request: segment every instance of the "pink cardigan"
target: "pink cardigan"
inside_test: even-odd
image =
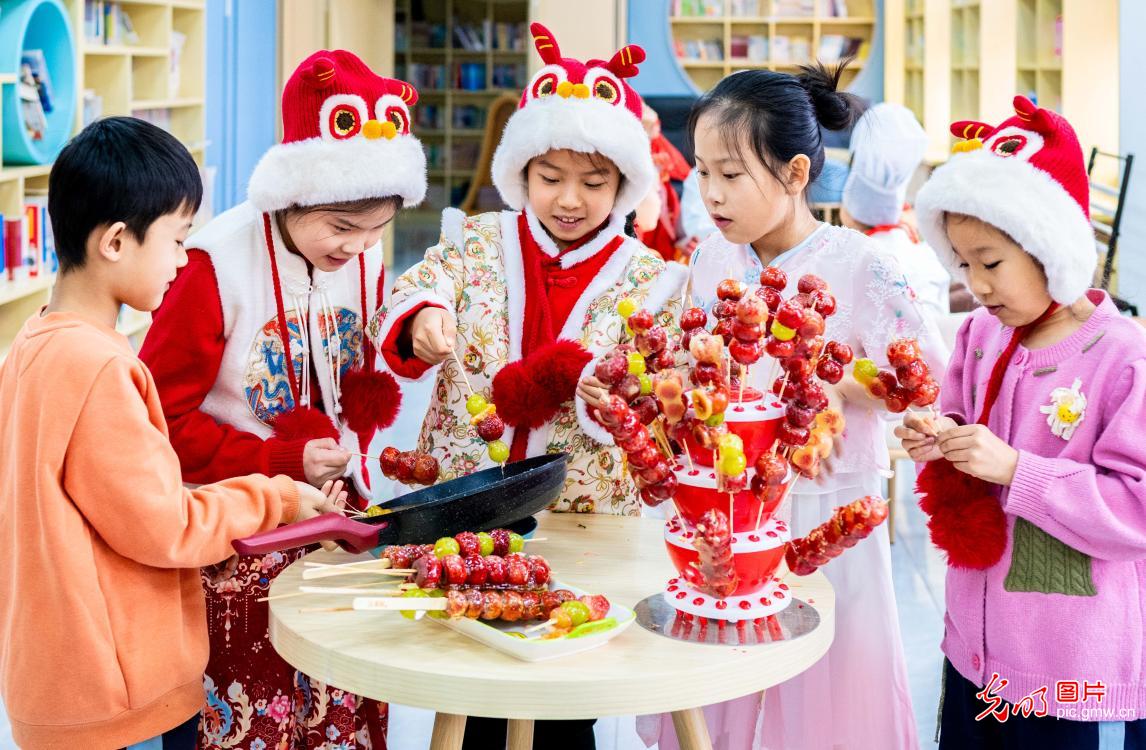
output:
[[[1032,694],[1034,709],[1078,711],[1066,718],[1120,721],[1146,717],[1146,654],[1142,645],[1146,623],[1146,436],[1146,335],[1136,322],[1120,316],[1106,293],[1093,290],[1088,295],[1099,307],[1080,329],[1061,343],[1040,350],[1016,349],[988,425],[992,431],[1021,453],[1013,483],[1000,493],[1008,524],[1008,545],[1000,562],[986,570],[947,569],[944,652],[961,675],[983,687],[995,672],[1007,684],[993,693],[1013,704]],[[994,363],[1013,332],[980,308],[962,326],[944,383],[942,410],[961,421],[974,422]],[[1053,389],[1071,389],[1077,379],[1088,405],[1069,440],[1054,434],[1041,407],[1051,404]],[[1082,699],[1087,681],[1091,686],[1088,700],[1073,700],[1073,683]]]

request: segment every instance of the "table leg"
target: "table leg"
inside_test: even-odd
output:
[[[430,750],[461,750],[465,731],[466,716],[441,713],[439,711],[436,715],[430,743]]]
[[[694,708],[671,712],[679,746],[683,750],[712,750],[711,740],[709,736],[702,708]]]
[[[533,750],[534,721],[532,719],[518,720],[510,719],[508,722],[508,750]]]

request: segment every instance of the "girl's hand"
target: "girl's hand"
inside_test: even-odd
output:
[[[342,480],[325,482],[320,490],[310,485],[302,482],[296,482],[300,498],[299,509],[295,521],[302,521],[326,513],[342,513],[349,493],[344,490],[344,484]],[[323,548],[329,551],[333,551],[339,548],[336,542],[330,541],[325,541],[320,543]]]
[[[951,418],[942,416],[933,417],[926,413],[910,412],[905,414],[903,424],[894,430],[894,435],[901,440],[901,444],[914,462],[921,463],[940,459],[944,456],[938,447],[937,435],[941,432],[955,428],[959,425]]]
[[[320,490],[305,482],[295,482],[300,498],[299,509],[295,521],[300,521],[315,517],[324,513],[334,512],[339,513],[343,511],[348,494],[343,488],[344,484],[342,480],[325,482]]]
[[[344,475],[352,455],[340,446],[334,438],[324,438],[309,441],[305,444],[303,452],[303,467],[305,479],[314,487],[321,487],[325,482],[335,480]]]
[[[609,393],[608,387],[604,383],[593,376],[588,376],[579,381],[577,387],[577,395],[584,400],[591,409],[600,407],[602,401]]]
[[[431,365],[439,364],[451,356],[454,351],[456,340],[456,325],[452,316],[442,309],[435,307],[427,307],[416,314],[410,324],[410,330],[413,352],[418,359]]]
[[[1010,486],[1016,470],[1019,453],[989,430],[986,426],[976,424],[959,426],[940,431],[938,437],[938,447],[944,458],[948,459],[958,470],[989,482],[1004,486]]]

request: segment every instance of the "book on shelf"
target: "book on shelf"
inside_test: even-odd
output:
[[[168,90],[170,95],[177,95],[180,89],[181,79],[181,67],[183,52],[187,36],[179,31],[172,29],[169,47]]]
[[[696,17],[722,17],[724,13],[724,0],[673,0],[673,15],[681,18]]]
[[[103,106],[103,99],[94,89],[84,89],[82,101],[82,124],[84,127],[98,119],[102,116]]]
[[[172,109],[168,108],[152,108],[148,109],[139,109],[131,111],[131,116],[145,121],[162,129],[168,132],[172,132]]]
[[[38,89],[30,67],[26,65],[21,65],[16,87],[22,121],[29,140],[38,141],[42,140],[47,129],[47,120]]]
[[[735,18],[756,17],[763,15],[760,11],[760,0],[731,0],[729,7],[730,15]]]
[[[849,17],[846,0],[827,0],[827,6],[828,14],[833,17],[844,18]]]
[[[810,18],[814,16],[815,10],[815,4],[814,0],[773,0],[774,15],[781,17],[791,17]]]
[[[459,24],[454,27],[454,37],[455,44],[460,45],[460,48],[466,51],[484,51],[486,48],[484,33],[472,26],[465,24]]]
[[[24,242],[24,218],[22,215],[14,218],[5,216],[3,221],[4,227],[4,249],[7,278],[9,282],[23,278]]]
[[[119,2],[110,2],[106,0],[84,0],[84,35],[86,40],[94,44],[109,45],[136,45],[140,41],[128,12],[124,10]]]
[[[40,100],[41,106],[44,113],[49,113],[53,112],[52,95],[52,87],[50,73],[42,49],[27,49],[22,51],[20,61],[21,69],[27,67],[31,80],[31,85],[35,88]]]
[[[842,35],[823,35],[820,39],[820,44],[817,56],[820,61],[827,63],[839,62],[850,56],[860,57],[860,52],[865,40],[861,38],[849,37]]]
[[[682,59],[694,61],[722,61],[724,57],[723,41],[719,39],[699,40],[683,40],[677,39],[676,44],[677,56]]]
[[[806,37],[799,36],[777,35],[772,41],[773,61],[784,63],[804,63],[809,61],[811,56],[811,40]]]
[[[764,35],[735,35],[730,38],[729,54],[730,58],[760,63],[766,62],[768,58],[768,37]]]

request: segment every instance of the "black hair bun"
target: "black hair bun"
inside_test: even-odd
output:
[[[822,126],[829,130],[836,131],[845,130],[854,124],[862,115],[866,107],[863,100],[859,96],[837,90],[843,70],[855,59],[850,57],[839,63],[834,70],[827,67],[821,62],[801,66],[801,73],[796,77],[800,84],[809,94],[813,103],[817,119]]]

